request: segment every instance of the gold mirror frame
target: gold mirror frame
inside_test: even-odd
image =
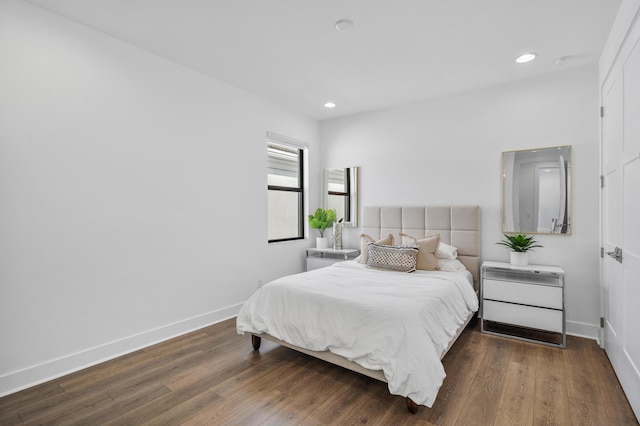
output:
[[[548,234],[567,235],[572,234],[572,178],[572,145],[502,152],[502,229],[504,233]]]

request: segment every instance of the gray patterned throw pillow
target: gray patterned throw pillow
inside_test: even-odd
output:
[[[418,246],[396,246],[382,245],[374,243],[370,243],[367,248],[368,252],[367,261],[367,267],[371,268],[388,270],[402,272],[412,272],[416,270],[416,261],[418,250]]]

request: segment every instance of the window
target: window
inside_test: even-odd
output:
[[[274,242],[292,240],[304,238],[304,184],[303,180],[304,172],[304,148],[278,142],[269,137],[267,146],[268,160],[268,242]]]

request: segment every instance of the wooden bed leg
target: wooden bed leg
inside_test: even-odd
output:
[[[253,335],[251,335],[251,342],[252,346],[255,351],[258,351],[261,345],[261,337]]]
[[[406,403],[408,410],[411,414],[416,414],[418,410],[418,404],[417,404],[408,397],[406,397]]]

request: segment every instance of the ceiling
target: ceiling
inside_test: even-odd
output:
[[[32,3],[205,74],[321,120],[462,92],[597,62],[621,0],[188,0],[26,0]],[[537,59],[527,64],[515,64],[515,57],[526,52],[537,52]],[[335,22],[347,18],[355,23],[350,30],[336,31]],[[330,110],[323,106],[328,100],[338,105]]]

